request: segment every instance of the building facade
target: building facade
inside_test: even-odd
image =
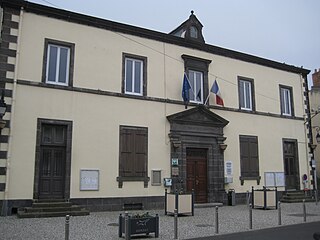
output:
[[[3,11],[0,74],[7,110],[4,118],[6,124],[1,133],[0,170],[0,199],[3,211],[10,214],[18,207],[27,206],[37,199],[57,199],[70,200],[94,210],[121,210],[125,205],[140,204],[147,208],[160,208],[164,206],[164,190],[187,192],[194,190],[196,203],[226,202],[226,193],[230,188],[235,190],[238,202],[244,201],[246,192],[253,187],[257,188],[278,186],[279,191],[305,188],[300,177],[304,174],[309,175],[309,142],[305,121],[309,109],[307,77],[309,70],[218,47],[205,43],[201,24],[193,12],[188,19],[169,34],[154,31],[18,0],[1,0],[1,6]],[[187,110],[181,95],[184,75],[186,74],[190,86]],[[210,92],[215,81],[219,83],[224,105],[215,104],[215,94]],[[167,186],[162,182],[167,178]]]
[[[316,172],[317,178],[317,184],[319,187],[320,181],[320,148],[316,138],[317,134],[320,134],[320,68],[319,70],[315,69],[314,73],[312,74],[313,86],[312,86],[309,94],[310,98],[310,103],[312,122],[312,127],[313,145],[315,146],[314,153],[315,166],[317,173]]]

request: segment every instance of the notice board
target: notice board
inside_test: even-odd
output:
[[[81,169],[80,172],[80,190],[82,191],[87,190],[98,191],[99,189],[99,170],[93,169]]]
[[[265,172],[265,186],[268,187],[284,187],[285,185],[285,177],[284,172]]]

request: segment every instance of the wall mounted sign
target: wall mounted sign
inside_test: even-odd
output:
[[[179,168],[177,167],[172,167],[172,176],[179,176]]]
[[[171,159],[172,161],[172,166],[178,166],[178,158],[173,158]]]
[[[268,187],[284,187],[285,185],[285,179],[284,172],[265,172],[265,186]]]
[[[95,169],[81,169],[80,172],[80,191],[87,191],[85,190],[98,191],[99,189],[99,170]]]

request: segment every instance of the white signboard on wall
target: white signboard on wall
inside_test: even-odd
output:
[[[81,169],[80,172],[80,190],[83,191],[87,190],[98,191],[99,189],[99,170],[95,169]]]
[[[265,186],[268,187],[284,187],[285,185],[285,179],[284,172],[265,172]]]
[[[284,172],[277,172],[275,173],[276,185],[278,187],[284,187],[285,185],[285,177]]]

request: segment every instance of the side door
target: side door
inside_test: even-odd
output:
[[[40,156],[41,154],[40,163],[39,188],[39,199],[64,199],[65,185],[64,187],[65,180],[66,158],[66,128],[63,126],[48,125],[44,125],[42,130]]]

